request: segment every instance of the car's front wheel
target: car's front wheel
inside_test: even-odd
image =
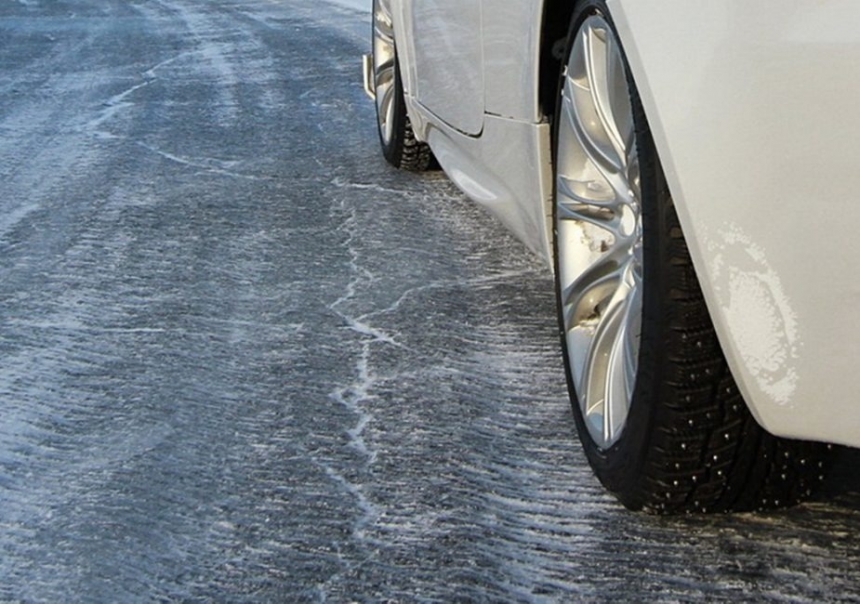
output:
[[[708,314],[634,82],[607,7],[602,0],[587,0],[574,13],[568,40],[554,130],[555,193],[554,212],[557,295],[568,383],[578,430],[588,458],[600,481],[629,508],[663,512],[748,510],[789,505],[809,495],[822,478],[828,448],[822,445],[776,438],[761,429],[750,414],[732,378]]]
[[[378,133],[383,155],[390,164],[400,169],[414,171],[424,171],[433,167],[434,159],[431,150],[427,144],[417,140],[407,113],[402,80],[397,56],[394,29],[389,0],[374,0],[372,8],[372,72],[374,93],[376,105]]]

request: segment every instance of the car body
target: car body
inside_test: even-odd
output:
[[[860,446],[860,369],[860,321],[855,317],[860,299],[860,247],[854,234],[860,221],[860,171],[854,166],[860,123],[855,107],[860,98],[860,4],[847,0],[772,2],[725,0],[609,0],[601,8],[612,22],[644,112],[708,310],[732,375],[752,415],[765,430],[779,437]],[[384,3],[392,18],[404,100],[416,139],[427,142],[443,170],[458,187],[497,216],[533,250],[553,265],[554,116],[558,103],[559,62],[576,2],[555,0],[390,0]]]

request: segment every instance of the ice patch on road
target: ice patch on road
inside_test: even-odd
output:
[[[236,161],[226,160],[221,160],[214,158],[188,158],[164,151],[144,143],[138,143],[138,145],[166,159],[179,164],[199,169],[208,172],[227,176],[255,181],[262,180],[266,178],[250,174],[244,174],[230,169],[240,163]]]
[[[5,235],[28,216],[32,213],[40,209],[40,204],[36,203],[28,203],[18,207],[13,210],[5,212],[0,218],[0,236]]]
[[[94,133],[101,138],[118,138],[111,133],[100,130],[102,124],[110,120],[122,111],[130,107],[134,106],[134,102],[125,100],[135,92],[140,89],[149,85],[152,80],[148,80],[135,85],[112,97],[103,103],[104,108],[99,115],[85,124],[85,130],[90,131]]]
[[[371,0],[324,0],[330,3],[349,8],[369,13],[372,8]]]

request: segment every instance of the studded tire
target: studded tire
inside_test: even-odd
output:
[[[570,192],[570,180],[563,180],[559,159],[572,142],[566,139],[564,120],[575,120],[565,113],[565,82],[571,87],[569,71],[577,58],[572,54],[587,22],[591,28],[606,26],[601,35],[619,39],[604,1],[589,0],[578,5],[572,19],[554,126],[556,269],[560,327],[569,388],[578,431],[588,459],[599,480],[628,508],[658,513],[746,511],[788,506],[807,498],[823,480],[831,449],[825,445],[774,437],[759,426],[745,404],[729,370],[714,329],[697,278],[636,88],[618,41],[635,137],[633,152],[637,157],[638,212],[641,220],[641,298],[641,320],[636,320],[638,357],[635,363],[635,384],[630,386],[625,419],[618,435],[603,442],[581,399],[582,381],[576,378],[584,365],[574,357],[581,353],[569,333],[577,327],[570,317],[588,315],[570,311],[569,291],[579,284],[562,281],[569,255],[559,245],[576,238],[559,236],[560,229],[571,228],[564,221],[580,215],[589,219],[587,204]],[[570,211],[572,195],[577,205]],[[601,312],[596,301],[594,313]]]

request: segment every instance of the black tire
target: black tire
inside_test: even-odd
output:
[[[380,14],[381,7],[378,0],[373,1],[373,75],[378,95],[384,95],[376,101],[377,121],[377,129],[383,154],[388,163],[399,169],[418,172],[434,168],[436,163],[431,150],[427,144],[416,139],[406,107],[399,63],[397,56],[393,30],[390,25],[390,15]],[[388,60],[379,59],[376,53],[380,43],[384,46],[391,46],[386,51]],[[379,18],[387,19],[385,33],[380,41]],[[387,129],[386,120],[391,122]]]
[[[556,285],[566,373],[577,428],[589,462],[602,484],[630,509],[661,513],[745,511],[792,505],[810,496],[823,479],[831,448],[825,445],[777,438],[764,431],[752,417],[732,377],[711,322],[639,97],[622,51],[633,117],[640,173],[643,260],[641,332],[637,368],[626,423],[618,440],[602,449],[589,434],[573,378],[559,278],[558,221],[556,225]],[[568,65],[575,36],[588,16],[601,15],[618,39],[608,9],[602,0],[589,0],[579,5],[572,18],[564,64]],[[557,167],[561,100],[554,124],[554,163]]]

